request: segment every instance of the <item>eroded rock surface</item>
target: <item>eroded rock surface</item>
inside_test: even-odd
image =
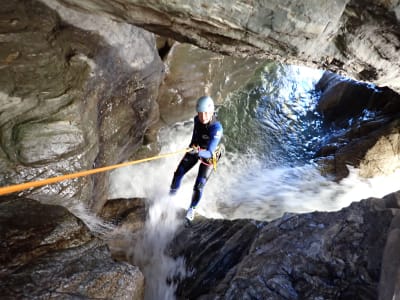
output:
[[[323,141],[323,145],[316,153],[319,163],[325,165],[325,169],[334,174],[338,181],[350,174],[347,165],[358,168],[361,176],[370,178],[377,175],[390,175],[400,167],[400,96],[389,89],[382,89],[344,78],[333,73],[326,72],[316,86],[322,93],[317,108],[323,116],[324,122],[329,132]]]
[[[0,6],[1,21],[0,26],[1,36],[0,65],[2,73],[0,81],[0,131],[1,135],[0,164],[2,171],[1,186],[64,174],[123,161],[133,153],[142,142],[145,130],[158,119],[157,93],[163,70],[163,65],[157,51],[153,34],[127,24],[120,24],[105,18],[84,14],[64,8],[52,1],[47,1],[51,8],[38,1],[9,1]],[[33,198],[50,201],[66,199],[84,202],[97,211],[101,208],[107,197],[107,175],[98,175],[43,187],[27,193]]]
[[[25,198],[11,197],[3,197],[0,201],[0,294],[3,299],[21,299],[25,298],[46,299],[100,298],[107,299],[142,299],[144,292],[144,278],[138,268],[126,263],[117,263],[111,257],[110,251],[104,242],[93,235],[83,222],[61,206],[41,204],[37,201]]]
[[[130,253],[129,249],[141,233],[141,231],[145,225],[146,217],[146,205],[144,199],[137,198],[131,199],[119,198],[121,199],[112,199],[107,201],[100,213],[100,217],[106,221],[116,225],[112,233],[108,234],[106,241],[110,248],[112,254],[114,258],[122,261],[131,262],[129,257]]]
[[[298,65],[305,64],[316,68],[327,69],[347,75],[356,79],[368,81],[400,91],[399,71],[400,64],[399,53],[400,49],[399,26],[400,4],[396,1],[363,1],[349,0],[327,1],[283,1],[278,0],[268,1],[249,1],[243,0],[234,2],[227,0],[215,2],[203,0],[188,4],[187,1],[159,1],[127,0],[123,1],[91,0],[82,1],[70,0],[61,1],[75,8],[99,14],[107,15],[125,22],[132,23],[163,36],[169,36],[178,41],[192,43],[207,49],[236,56],[256,56]]]
[[[192,227],[181,232],[171,245],[172,253],[176,256],[183,255],[187,261],[189,275],[178,284],[177,299],[378,299],[378,285],[381,269],[381,262],[387,237],[389,233],[392,220],[398,213],[398,204],[393,211],[392,206],[381,199],[367,199],[336,212],[316,212],[304,214],[288,214],[269,223],[246,220],[196,220]]]

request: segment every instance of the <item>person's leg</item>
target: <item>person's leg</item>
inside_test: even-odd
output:
[[[194,187],[193,192],[191,203],[186,215],[186,218],[190,221],[192,221],[194,217],[195,210],[202,196],[205,184],[212,173],[213,171],[213,166],[209,166],[204,164],[200,164],[198,173]]]
[[[181,182],[185,174],[197,163],[198,159],[197,155],[189,154],[191,153],[186,153],[185,155],[180,162],[175,172],[174,173],[173,179],[170,188],[170,195],[172,195],[176,194],[176,193],[179,188],[181,184]]]
[[[189,223],[194,219],[195,214],[195,210],[202,196],[205,184],[212,173],[213,171],[213,166],[209,166],[204,164],[200,164],[198,174],[195,182],[191,203],[189,208],[186,214],[186,219],[187,219]]]

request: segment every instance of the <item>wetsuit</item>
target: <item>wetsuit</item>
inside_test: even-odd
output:
[[[202,124],[199,120],[198,116],[194,116],[194,127],[191,141],[189,147],[198,146],[202,149],[197,153],[190,152],[186,153],[175,171],[171,186],[171,194],[174,194],[179,188],[184,175],[198,162],[199,158],[203,161],[200,163],[198,174],[194,185],[193,194],[190,207],[196,207],[201,199],[204,187],[209,177],[213,171],[213,165],[208,161],[213,157],[213,153],[216,151],[223,134],[223,129],[221,124],[217,119],[215,113],[210,122],[206,124]]]

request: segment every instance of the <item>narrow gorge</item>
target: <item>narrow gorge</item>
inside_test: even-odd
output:
[[[226,129],[226,154],[210,185],[199,216],[190,228],[183,226],[182,215],[192,187],[189,179],[180,200],[170,200],[166,192],[179,156],[145,165],[73,179],[0,196],[0,294],[2,299],[374,299],[400,299],[400,187],[397,182],[400,166],[400,2],[379,0],[291,1],[188,1],[94,0],[9,0],[0,5],[0,187],[77,172],[157,155],[187,146],[196,99],[205,94],[213,96],[218,108],[218,114]]]

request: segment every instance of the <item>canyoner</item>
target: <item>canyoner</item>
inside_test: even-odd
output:
[[[186,153],[180,162],[174,174],[170,188],[170,195],[174,196],[180,187],[183,178],[186,173],[195,166],[198,161],[200,161],[198,172],[193,189],[192,199],[189,207],[186,213],[185,219],[188,226],[194,220],[196,208],[200,201],[206,184],[210,176],[216,169],[216,165],[222,154],[223,148],[220,144],[223,134],[223,127],[216,117],[214,102],[212,98],[208,96],[202,96],[197,101],[196,108],[197,114],[194,118],[194,124],[192,136],[189,146],[192,150]]]

